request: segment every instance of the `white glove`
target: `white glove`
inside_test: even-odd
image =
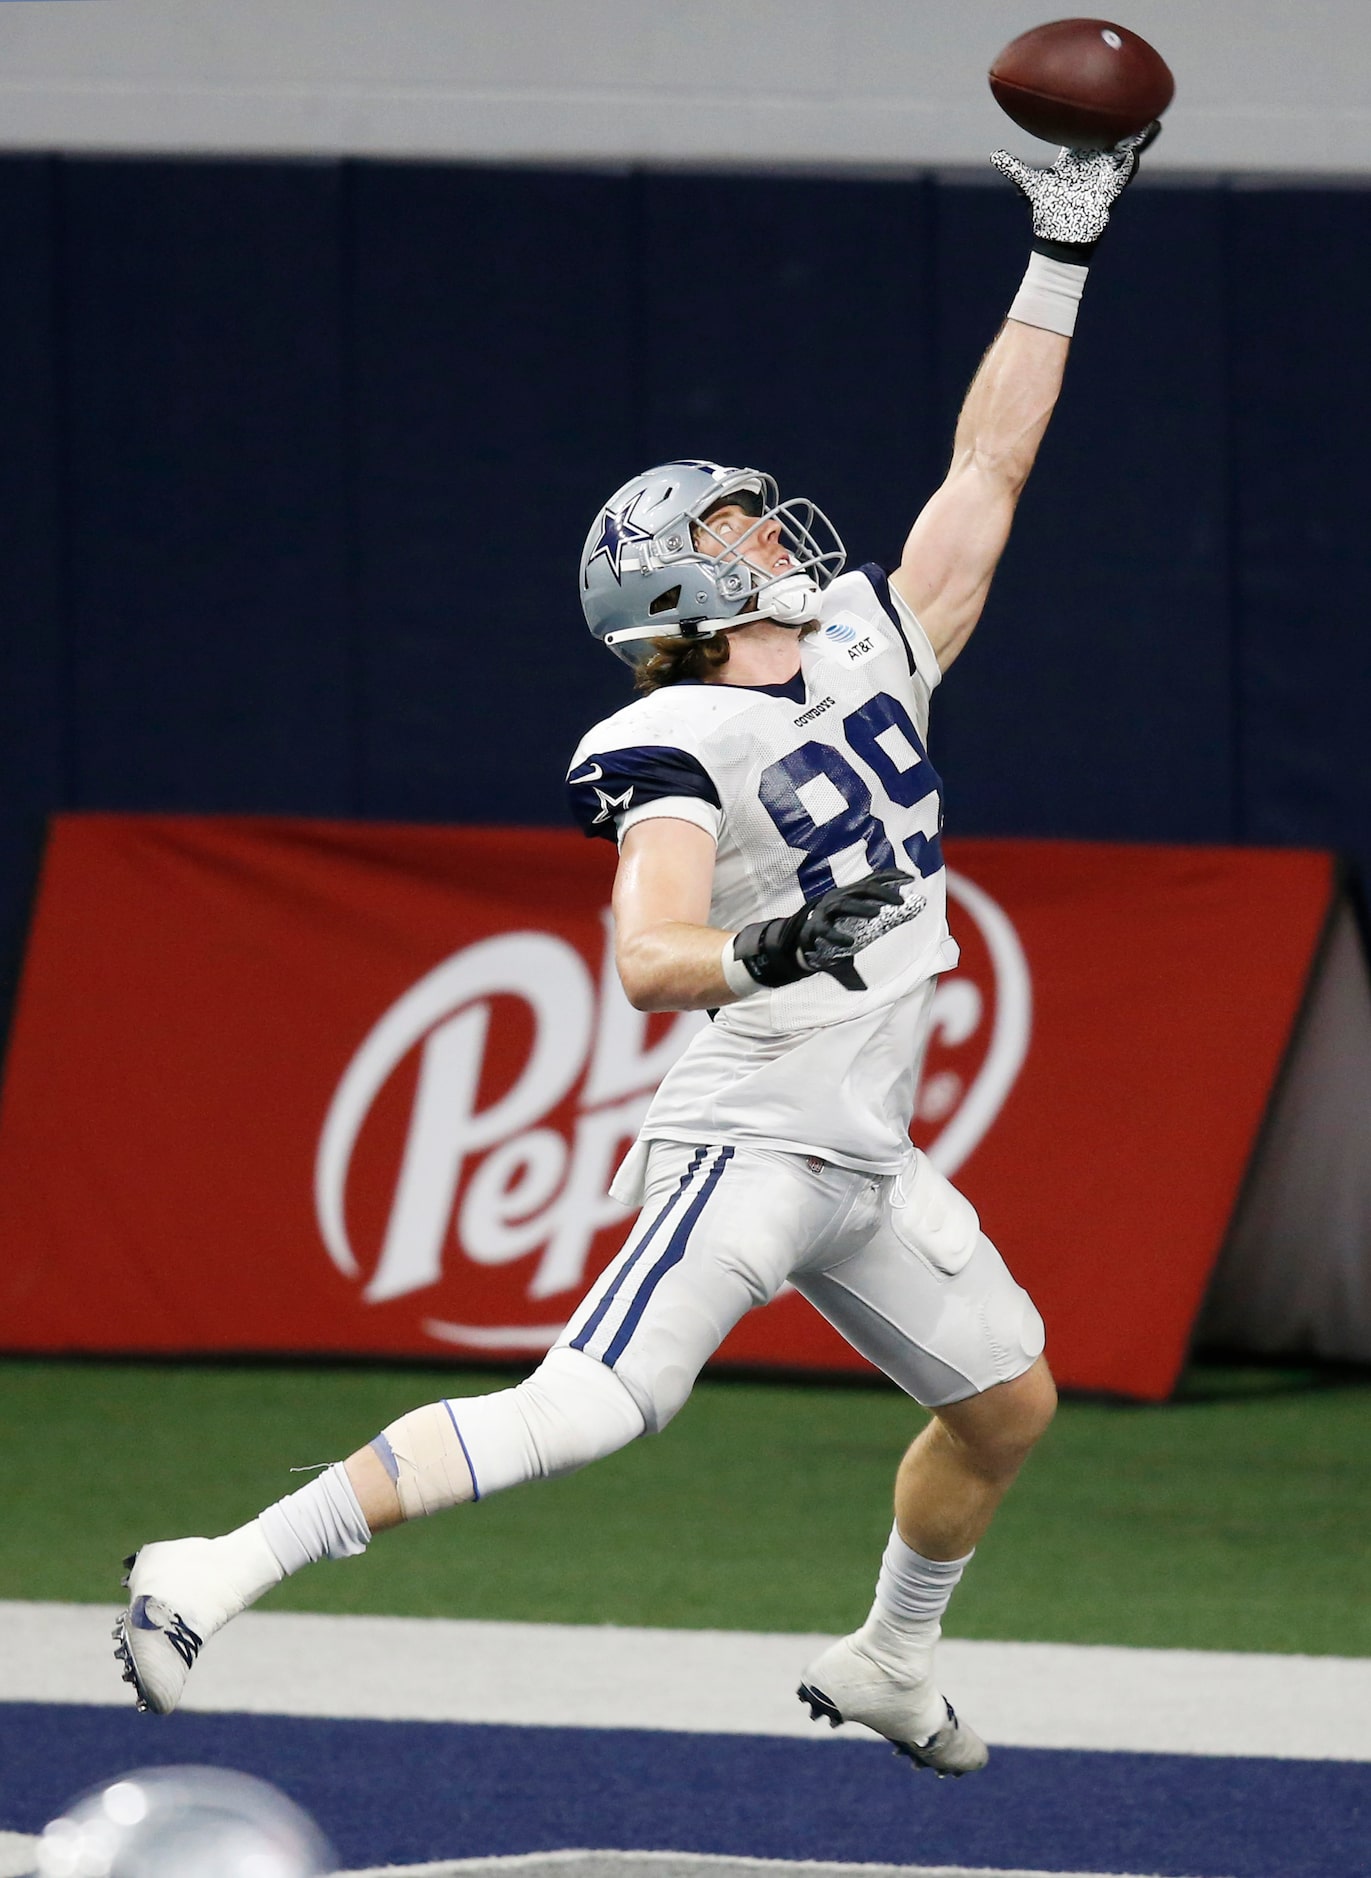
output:
[[[1136,174],[1141,154],[1161,131],[1157,121],[1106,151],[1081,151],[1063,147],[1049,169],[1030,166],[1003,149],[995,151],[989,161],[1019,189],[1032,207],[1034,238],[1054,259],[1084,262],[1105,229],[1112,206]]]

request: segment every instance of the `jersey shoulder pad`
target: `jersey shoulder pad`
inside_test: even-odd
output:
[[[587,835],[616,840],[620,817],[655,801],[688,797],[721,807],[718,787],[698,752],[699,732],[690,722],[691,713],[650,709],[661,694],[653,694],[604,720],[581,740],[566,779],[567,800],[573,818]]]
[[[666,743],[700,753],[714,727],[756,704],[756,694],[747,688],[693,683],[683,683],[661,688],[636,699],[593,727],[579,743],[573,764],[589,751],[641,743]]]

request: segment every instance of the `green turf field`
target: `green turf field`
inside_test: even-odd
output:
[[[1366,1597],[1367,1532],[1371,1527],[1371,1384],[1281,1372],[1193,1371],[1181,1400],[1162,1409],[1068,1401],[965,1580],[947,1628],[953,1636],[1371,1655],[1371,1606]],[[705,1382],[670,1429],[575,1477],[510,1495],[387,1535],[360,1561],[316,1567],[269,1596],[270,1608],[823,1632],[848,1627],[864,1614],[888,1522],[892,1468],[920,1418],[892,1389]],[[54,1363],[0,1360],[0,1425],[10,1484],[0,1536],[0,1597],[110,1601],[118,1596],[118,1558],[146,1539],[227,1529],[296,1485],[287,1468],[342,1456],[411,1405],[500,1386],[503,1378],[446,1370]]]

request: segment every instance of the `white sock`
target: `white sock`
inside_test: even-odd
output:
[[[324,1558],[339,1559],[360,1555],[368,1545],[371,1534],[344,1464],[335,1463],[294,1493],[266,1508],[252,1524],[256,1526],[284,1576]]]
[[[216,1564],[223,1574],[221,1586],[226,1595],[221,1621],[248,1607],[283,1578],[284,1572],[262,1533],[258,1519],[254,1519],[243,1526],[213,1540]]]
[[[871,1612],[857,1635],[865,1652],[890,1670],[915,1668],[927,1674],[927,1661],[941,1634],[941,1619],[965,1567],[975,1552],[953,1561],[935,1561],[924,1558],[904,1542],[893,1526],[882,1561]]]

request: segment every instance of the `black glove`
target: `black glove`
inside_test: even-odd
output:
[[[1020,189],[1032,208],[1034,248],[1059,262],[1088,263],[1091,251],[1105,229],[1112,206],[1137,173],[1142,154],[1161,131],[1156,120],[1143,131],[1125,139],[1109,151],[1060,150],[1052,166],[1039,169],[998,149],[989,160]]]
[[[733,955],[760,985],[776,988],[825,970],[851,991],[868,988],[853,964],[851,956],[894,927],[914,918],[924,905],[922,897],[912,903],[905,900],[902,889],[919,885],[914,877],[894,868],[877,871],[850,886],[833,888],[807,902],[793,915],[747,926],[734,938]]]

